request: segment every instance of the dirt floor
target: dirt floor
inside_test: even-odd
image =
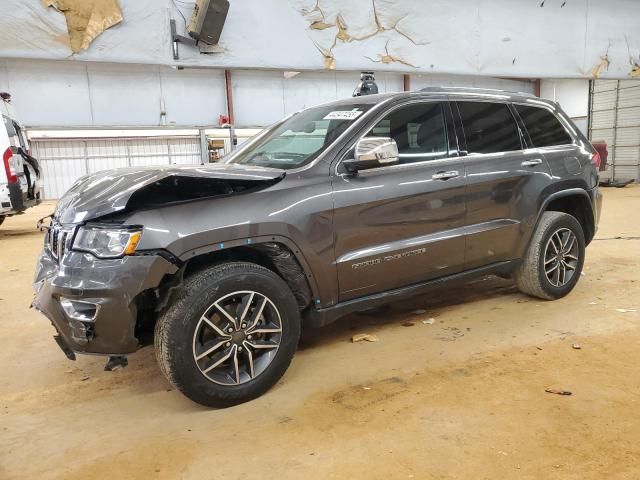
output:
[[[605,190],[605,206],[598,236],[588,249],[585,273],[574,292],[565,299],[549,303],[521,295],[506,279],[486,278],[458,288],[396,304],[377,314],[351,316],[323,330],[298,352],[288,372],[274,389],[253,402],[225,410],[209,410],[194,404],[170,387],[157,368],[152,347],[131,356],[126,370],[103,372],[104,358],[81,356],[75,363],[67,360],[52,339],[53,329],[45,318],[29,308],[33,268],[43,237],[34,228],[36,219],[52,210],[45,204],[0,226],[0,339],[0,479],[188,478],[299,479],[353,478],[594,479],[640,478],[640,311],[640,187]],[[379,342],[353,344],[348,340],[356,333],[375,333]],[[571,397],[545,393],[547,387],[572,391]]]

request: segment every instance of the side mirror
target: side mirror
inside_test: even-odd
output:
[[[355,147],[355,158],[344,160],[343,164],[346,170],[350,173],[354,173],[360,170],[368,169],[397,163],[399,159],[399,155],[396,142],[392,138],[384,137],[364,137],[358,141]]]

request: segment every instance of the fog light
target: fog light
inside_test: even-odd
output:
[[[62,297],[60,299],[60,303],[66,315],[71,319],[72,319],[84,322],[91,322],[95,320],[97,313],[99,309],[99,305],[94,303],[84,301],[72,300]]]

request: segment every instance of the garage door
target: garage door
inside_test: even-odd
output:
[[[634,80],[596,80],[591,82],[591,92],[589,132],[589,138],[593,141],[606,141],[609,153],[608,161],[609,165],[608,169],[601,174],[602,178],[611,178],[617,180],[633,179],[640,180],[640,81]]]
[[[35,157],[39,159],[42,169],[43,195],[44,199],[57,199],[80,177],[86,174],[108,169],[131,166],[182,164],[197,164],[201,162],[199,137],[138,137],[136,138],[74,139],[32,139],[31,146]]]

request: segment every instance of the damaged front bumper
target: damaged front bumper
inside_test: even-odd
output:
[[[135,330],[138,313],[136,298],[143,291],[157,287],[165,275],[175,273],[178,268],[163,257],[156,255],[138,255],[106,260],[98,259],[87,253],[70,251],[58,262],[45,247],[39,256],[34,282],[35,295],[32,306],[46,316],[56,328],[59,338],[55,339],[69,358],[74,358],[73,352],[110,355],[121,355],[135,352],[140,346],[135,334]]]

